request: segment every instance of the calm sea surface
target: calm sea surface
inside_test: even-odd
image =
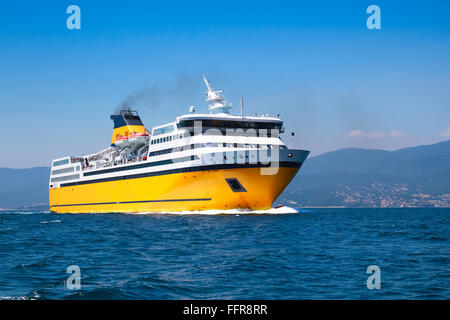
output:
[[[56,214],[40,211],[0,211],[0,298],[5,299],[295,299],[450,299],[450,208],[437,209],[320,209],[302,210],[297,214],[258,215],[232,214],[225,215],[109,214]],[[381,271],[381,290],[369,290],[365,284],[370,275],[366,272],[368,265],[378,265]],[[81,289],[67,289],[66,280],[70,275],[66,272],[69,265],[78,265],[81,273]]]

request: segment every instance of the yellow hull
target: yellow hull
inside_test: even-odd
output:
[[[274,201],[290,182],[300,168],[297,167],[280,167],[277,173],[273,175],[261,175],[260,168],[239,168],[177,173],[150,177],[79,185],[50,189],[49,196],[50,210],[59,213],[107,212],[162,212],[208,210],[216,209],[221,210],[244,208],[259,210],[269,209]],[[225,178],[237,178],[247,192],[233,192]]]

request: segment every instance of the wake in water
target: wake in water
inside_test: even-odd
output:
[[[60,220],[53,220],[49,221],[41,221],[40,223],[44,224],[53,223],[59,223],[62,221]]]
[[[0,210],[0,215],[4,214],[19,215],[25,215],[42,214],[48,214],[52,213],[48,210],[43,210],[27,211],[17,210],[11,209],[9,210]]]
[[[11,210],[3,210],[5,211],[0,211],[0,214],[6,214],[23,215],[31,215],[36,213],[37,212],[42,213],[39,211],[34,212],[28,211]]]
[[[198,210],[192,211],[187,211],[165,212],[145,212],[127,213],[130,214],[163,214],[186,215],[239,215],[243,214],[258,215],[266,215],[268,214],[272,215],[279,214],[291,214],[300,213],[295,209],[290,207],[284,206],[280,206],[282,207],[277,207],[266,210],[260,210],[240,209],[218,210],[206,210],[202,211]]]

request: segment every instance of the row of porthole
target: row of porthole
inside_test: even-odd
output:
[[[182,139],[183,137],[183,135],[182,134],[178,134],[176,135],[170,136],[154,139],[151,142],[152,146],[153,144],[157,144],[167,142],[174,140]]]

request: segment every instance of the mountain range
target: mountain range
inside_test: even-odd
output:
[[[328,206],[351,207],[394,207],[417,206],[450,206],[450,139],[443,142],[392,151],[351,148],[326,153],[307,159],[299,173],[277,200],[275,204],[285,204],[293,206],[318,207]],[[0,208],[12,208],[48,206],[48,180],[50,171],[50,167],[35,167],[28,169],[20,169],[0,168]]]
[[[295,204],[302,206],[333,206],[356,207],[371,207],[388,206],[392,207],[413,206],[450,206],[450,139],[443,142],[392,151],[351,148],[330,152],[307,159],[301,170],[278,200],[278,202]]]
[[[30,205],[35,205],[41,203],[48,206],[48,184],[50,172],[50,167],[33,167],[35,168],[23,169],[0,168],[0,208],[15,208]]]

